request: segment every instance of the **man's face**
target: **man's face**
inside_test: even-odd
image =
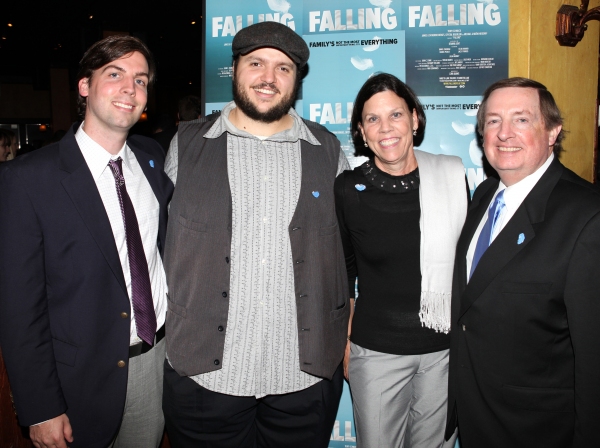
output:
[[[298,87],[295,79],[298,75],[295,63],[284,53],[276,49],[270,48],[260,48],[246,55],[240,56],[234,70],[233,83],[233,94],[236,105],[245,115],[254,120],[266,123],[276,122],[285,116],[294,103]]]
[[[10,141],[6,140],[4,143],[0,138],[0,162],[4,162],[8,159],[7,158],[10,153],[10,147],[11,149]]]
[[[485,155],[490,164],[498,173],[504,184],[508,186],[515,184],[541,167],[548,158],[552,152],[552,147],[561,129],[561,125],[547,131],[541,112],[538,91],[532,88],[508,87],[493,91],[488,99],[485,112],[483,137]]]
[[[79,81],[79,92],[83,97],[87,97],[87,103],[85,117],[85,129],[87,133],[100,131],[105,135],[116,132],[120,134],[126,133],[139,119],[146,106],[147,99],[148,65],[144,56],[138,52],[133,52],[109,63],[99,69],[95,70],[91,78],[84,78]]]

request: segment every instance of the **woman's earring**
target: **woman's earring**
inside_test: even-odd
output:
[[[364,141],[364,146],[367,147],[368,147],[368,145],[366,141]]]
[[[417,135],[417,131],[416,128],[413,132],[413,136],[416,136]]]

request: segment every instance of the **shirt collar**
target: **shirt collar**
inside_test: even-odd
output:
[[[122,158],[123,162],[122,166],[124,171],[132,172],[131,157],[134,155],[126,143],[125,143],[117,155],[113,156],[100,145],[96,142],[88,135],[84,132],[84,123],[83,121],[75,134],[75,138],[85,160],[91,172],[94,181],[97,181],[107,167],[110,159]]]
[[[266,141],[285,142],[295,142],[300,139],[304,140],[313,145],[320,145],[320,143],[308,128],[302,119],[292,107],[288,113],[294,119],[292,128],[283,131],[263,139]],[[235,102],[231,101],[222,110],[220,116],[204,136],[207,138],[219,138],[224,132],[241,137],[252,138],[259,138],[249,133],[239,129],[232,124],[228,118],[230,112],[236,107]]]
[[[554,155],[552,152],[551,154],[541,167],[540,167],[533,173],[516,183],[508,187],[500,181],[496,194],[497,195],[500,191],[505,190],[504,197],[505,204],[508,210],[515,211],[521,204],[546,171],[554,159]]]

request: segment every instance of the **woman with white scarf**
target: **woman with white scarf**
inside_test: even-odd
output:
[[[393,75],[382,73],[368,79],[357,95],[351,121],[351,133],[357,155],[369,157],[369,161],[351,171],[342,172],[335,182],[336,207],[346,259],[350,291],[354,291],[357,276],[359,297],[350,299],[351,311],[344,368],[352,393],[358,448],[432,448],[454,446],[454,438],[444,445],[446,413],[451,290],[455,248],[466,214],[468,198],[463,165],[459,157],[432,154],[412,148],[423,140],[426,118],[416,94],[405,84]]]

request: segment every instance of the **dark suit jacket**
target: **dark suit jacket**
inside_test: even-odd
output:
[[[130,319],[121,317],[122,312],[132,315],[122,270],[108,217],[94,181],[74,137],[77,123],[61,141],[4,165],[0,171],[0,339],[20,424],[26,426],[47,420],[66,412],[73,429],[74,447],[104,447],[112,440],[119,426],[126,396]],[[160,221],[157,243],[161,249],[166,235],[167,209],[173,187],[163,170],[162,150],[157,143],[144,137],[134,136],[127,140],[160,203]],[[119,360],[125,361],[126,367],[118,367]]]
[[[600,272],[598,268],[600,257],[600,195],[594,187],[554,160],[522,204],[482,257],[468,285],[465,257],[474,233],[498,186],[498,180],[489,178],[476,191],[457,248],[453,288],[448,425],[446,435],[450,435],[458,422],[463,448],[599,447],[598,424],[600,420]]]

